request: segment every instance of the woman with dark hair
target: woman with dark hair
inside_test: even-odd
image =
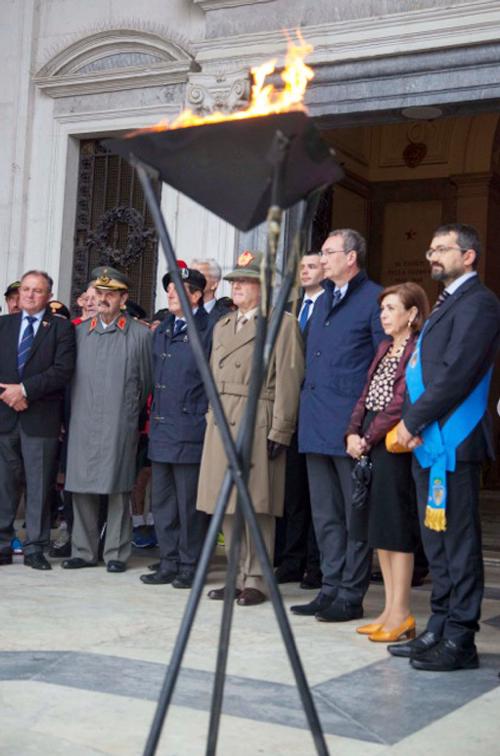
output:
[[[368,542],[377,551],[384,582],[385,606],[381,614],[370,624],[357,628],[358,633],[368,635],[371,641],[390,642],[415,637],[415,620],[410,611],[410,595],[417,530],[416,506],[410,454],[389,452],[386,448],[385,438],[388,432],[397,425],[401,417],[405,391],[405,369],[412,353],[421,327],[429,312],[429,304],[424,290],[415,283],[409,282],[385,288],[379,296],[382,326],[389,339],[382,342],[369,369],[366,384],[353,412],[346,434],[347,453],[356,459],[369,454],[372,464],[372,476],[367,504],[360,509],[353,509],[350,531],[351,538]]]

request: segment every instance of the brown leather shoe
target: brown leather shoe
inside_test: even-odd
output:
[[[225,587],[221,587],[223,588],[209,590],[207,594],[208,598],[219,601],[223,601],[225,593]],[[235,589],[234,599],[238,599],[242,592],[240,589]]]
[[[260,604],[266,601],[267,597],[260,590],[253,588],[244,588],[241,594],[237,599],[237,603],[242,606],[250,606]]]

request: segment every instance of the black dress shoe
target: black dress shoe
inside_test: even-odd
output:
[[[118,560],[109,560],[106,566],[107,572],[112,573],[121,573],[126,571],[127,567],[126,563],[122,561]]]
[[[363,617],[363,608],[361,604],[354,604],[342,599],[337,599],[327,607],[316,613],[315,617],[318,621],[325,622],[345,622],[360,619]]]
[[[420,670],[440,672],[460,670],[475,669],[479,668],[479,660],[476,647],[473,643],[470,647],[461,647],[451,640],[442,638],[438,643],[428,650],[410,659],[411,666],[415,669]]]
[[[72,548],[70,539],[60,546],[51,545],[49,549],[49,556],[56,558],[62,558],[71,557],[71,552]]]
[[[441,638],[434,633],[429,631],[425,631],[412,640],[404,643],[387,645],[387,649],[391,655],[398,657],[411,658],[415,657],[422,653],[426,652],[437,644]]]
[[[208,591],[207,595],[211,600],[222,601],[224,600],[225,592],[225,586],[217,589],[212,589]],[[242,594],[242,590],[235,588],[234,599],[236,599]]]
[[[313,616],[324,609],[325,609],[333,603],[336,597],[336,594],[329,595],[320,591],[318,595],[311,602],[307,604],[294,605],[290,607],[291,612],[300,616]]]
[[[63,569],[77,569],[91,567],[96,567],[98,563],[94,562],[90,562],[78,557],[73,557],[75,558],[65,559],[61,565]]]
[[[0,553],[0,566],[7,565],[9,565],[13,563],[13,559],[12,554],[8,553]]]
[[[52,568],[50,564],[45,557],[42,552],[38,552],[31,554],[24,556],[24,565],[39,570],[51,570]]]
[[[258,589],[249,587],[250,588],[244,588],[239,597],[236,599],[236,603],[241,606],[252,606],[264,603],[267,599],[266,595]]]
[[[322,585],[322,575],[321,571],[317,570],[307,570],[304,574],[300,583],[300,588],[305,590],[320,589]]]
[[[191,589],[194,578],[194,573],[190,571],[180,571],[172,582],[172,587],[180,589]]]
[[[275,571],[275,577],[278,584],[282,584],[292,582],[300,582],[302,575],[302,571],[290,567],[285,564],[281,564]]]
[[[148,570],[155,572],[161,568],[161,564],[159,561],[148,565]]]
[[[140,576],[141,581],[146,584],[156,585],[173,583],[173,582],[177,575],[176,571],[170,570],[163,570],[159,569],[151,574],[145,574]]]

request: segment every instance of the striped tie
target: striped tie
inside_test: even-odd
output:
[[[445,300],[451,295],[449,293],[445,288],[440,294],[437,299],[432,309],[432,313],[431,314],[438,310]]]
[[[24,370],[25,364],[27,360],[34,341],[34,331],[33,324],[36,319],[34,316],[26,316],[28,324],[25,328],[21,341],[18,347],[17,356],[17,364],[19,376],[22,378]]]

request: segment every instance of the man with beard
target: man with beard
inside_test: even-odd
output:
[[[71,414],[68,440],[66,488],[73,493],[74,519],[72,538],[72,556],[61,564],[64,569],[73,569],[96,566],[98,559],[99,532],[98,525],[99,495],[108,495],[107,525],[103,556],[109,572],[123,572],[131,552],[131,538],[132,524],[129,509],[129,500],[135,477],[135,461],[138,438],[139,416],[151,389],[151,335],[148,329],[123,311],[128,295],[129,282],[124,274],[110,267],[100,267],[92,272],[98,300],[98,315],[77,327],[77,362],[71,396]]]
[[[424,326],[417,346],[407,368],[406,379],[409,401],[398,428],[398,442],[414,450],[413,473],[416,483],[422,541],[432,577],[431,616],[423,633],[408,643],[388,647],[391,654],[410,658],[413,669],[433,671],[448,671],[477,668],[479,664],[475,642],[484,587],[484,578],[479,511],[480,464],[493,454],[487,411],[489,381],[500,341],[500,307],[497,296],[481,284],[476,270],[480,253],[479,236],[473,227],[460,224],[449,224],[436,229],[426,256],[431,265],[431,277],[445,286]]]

